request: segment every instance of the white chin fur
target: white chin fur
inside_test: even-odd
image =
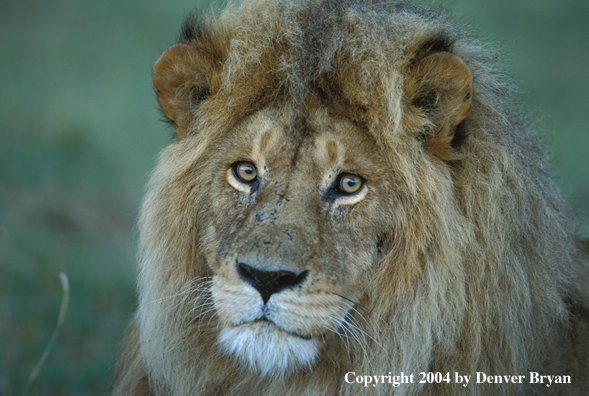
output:
[[[268,322],[255,322],[233,327],[228,327],[222,330],[218,340],[227,353],[235,357],[259,375],[266,377],[281,377],[302,368],[311,366],[319,353],[319,345],[316,339],[307,340],[285,332]]]

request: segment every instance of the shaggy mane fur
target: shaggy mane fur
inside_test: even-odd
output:
[[[572,281],[578,277],[579,254],[574,244],[568,209],[547,172],[545,153],[510,100],[511,87],[497,65],[498,53],[490,52],[439,13],[404,3],[354,0],[247,0],[229,6],[218,17],[188,17],[170,61],[162,56],[154,74],[154,84],[162,110],[174,123],[177,138],[163,153],[149,185],[140,218],[141,271],[139,309],[130,331],[128,346],[117,368],[113,393],[138,395],[239,394],[274,395],[359,394],[363,388],[344,382],[346,372],[367,375],[431,372],[473,374],[478,371],[498,375],[527,375],[529,371],[565,376],[566,372],[544,373],[551,346],[563,337],[582,289]],[[382,213],[389,225],[379,232],[378,257],[352,314],[356,329],[335,348],[327,348],[314,364],[293,373],[260,376],[216,346],[219,330],[210,288],[214,272],[208,264],[212,224],[207,214],[220,195],[211,179],[224,141],[243,120],[279,102],[286,110],[291,135],[298,136],[311,109],[324,106],[332,117],[347,120],[375,141],[396,180],[385,187],[397,208],[394,214]],[[439,138],[435,121],[445,115],[438,109],[442,94],[427,87],[426,80],[409,78],[424,58],[439,53],[449,53],[462,60],[472,74],[472,101],[466,117],[446,136]],[[369,394],[422,395],[525,395],[548,390],[513,384],[460,386],[428,384],[371,387]],[[175,69],[170,76],[159,71],[165,61]]]

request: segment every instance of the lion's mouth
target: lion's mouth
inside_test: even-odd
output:
[[[312,340],[314,337],[311,335],[305,334],[301,334],[297,332],[287,330],[279,326],[274,322],[266,317],[262,317],[248,322],[241,323],[237,325],[231,327],[238,328],[244,326],[249,326],[257,324],[257,323],[266,324],[267,327],[279,332],[282,333],[305,340]]]

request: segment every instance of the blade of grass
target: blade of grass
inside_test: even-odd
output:
[[[25,396],[27,393],[31,385],[37,377],[40,370],[53,348],[62,329],[66,313],[68,308],[70,296],[69,280],[66,274],[60,271],[59,275],[62,285],[63,296],[56,327],[51,338],[48,343],[41,357],[29,377],[21,396]]]

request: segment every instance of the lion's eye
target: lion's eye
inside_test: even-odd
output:
[[[236,178],[240,181],[244,183],[249,184],[254,183],[257,179],[257,171],[255,166],[253,163],[246,161],[242,161],[233,165],[233,172]]]
[[[343,174],[339,176],[337,183],[337,188],[342,195],[351,195],[356,193],[362,189],[363,185],[363,180],[358,176],[351,174]]]

